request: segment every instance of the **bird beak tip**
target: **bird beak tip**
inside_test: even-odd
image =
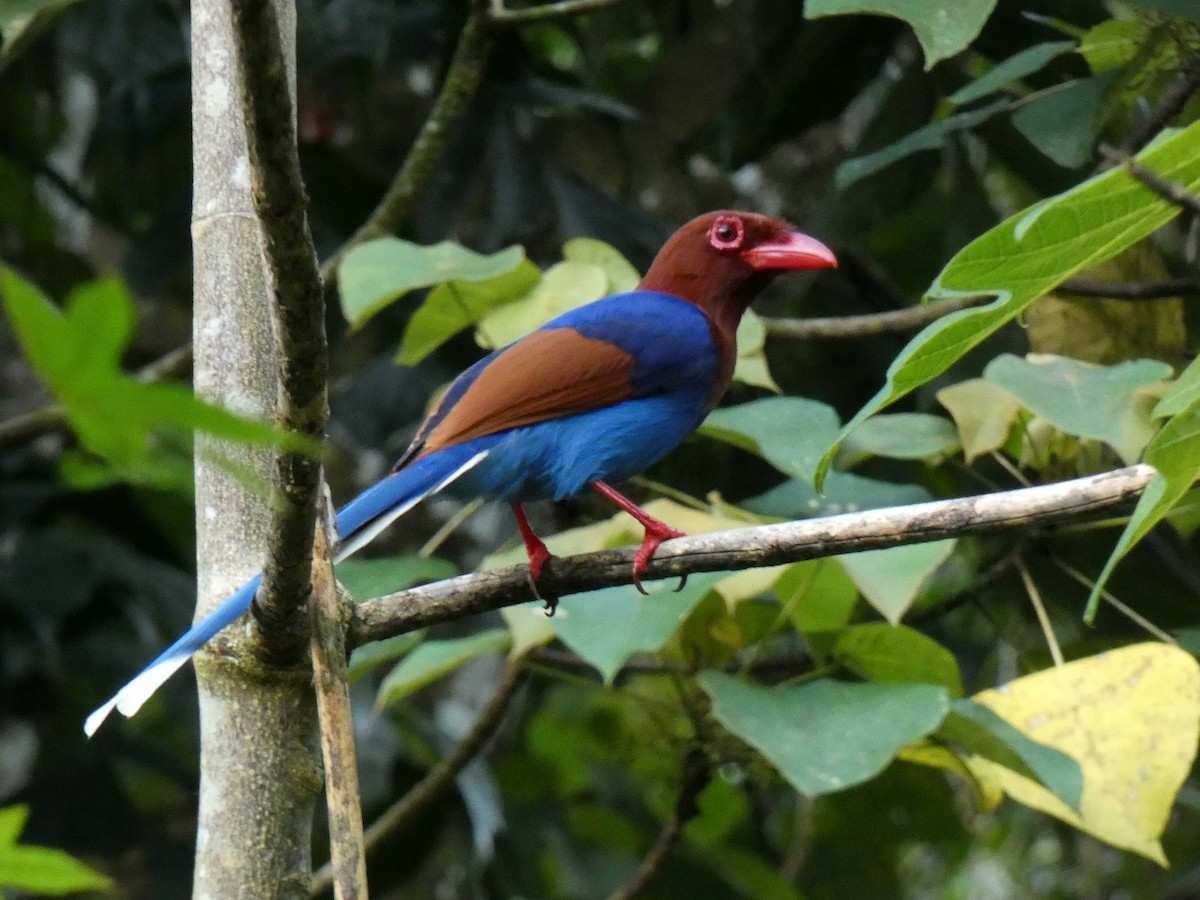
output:
[[[749,249],[743,255],[754,269],[767,270],[800,271],[839,267],[837,258],[829,248],[819,241],[800,232],[791,232],[785,238],[761,244]]]

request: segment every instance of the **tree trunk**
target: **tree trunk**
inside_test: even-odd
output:
[[[194,898],[307,897],[311,866],[310,846],[313,803],[321,785],[313,697],[308,670],[279,671],[264,667],[249,656],[244,635],[214,641],[196,657],[201,717],[201,779]],[[228,0],[192,0],[194,205],[193,209],[195,386],[197,393],[251,417],[267,418],[276,397],[277,379],[260,233],[254,210]],[[262,566],[270,509],[266,488],[274,471],[269,452],[198,437],[195,454],[199,619]],[[288,0],[277,0],[285,47],[294,49],[295,9]]]

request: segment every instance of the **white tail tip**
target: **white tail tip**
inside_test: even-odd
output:
[[[85,721],[84,728],[85,734],[90,738],[105,720],[115,707],[125,718],[134,715],[142,706],[191,656],[190,652],[163,660],[150,666],[128,683],[112,698],[89,715]]]

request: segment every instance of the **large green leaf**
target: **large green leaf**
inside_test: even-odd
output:
[[[1145,490],[1093,588],[1084,615],[1085,621],[1091,624],[1098,608],[1101,592],[1116,565],[1145,534],[1166,515],[1179,499],[1186,494],[1200,473],[1200,398],[1168,421],[1148,445],[1144,460],[1156,469],[1157,473]]]
[[[698,679],[712,701],[713,714],[725,728],[761,752],[796,790],[810,797],[834,792],[868,780],[882,771],[902,747],[936,730],[949,708],[949,696],[943,687],[920,684],[846,684],[824,679],[796,687],[770,688],[757,686],[718,672],[706,671]]]
[[[1074,169],[1082,167],[1092,159],[1095,141],[1101,125],[1101,112],[1104,99],[1116,73],[1112,72],[1074,81],[1054,88],[1022,104],[1014,113],[1012,119],[1014,126],[1040,151],[1060,166]]]
[[[200,400],[183,384],[139,382],[118,367],[134,328],[134,305],[122,282],[109,276],[75,287],[61,312],[38,289],[11,270],[0,267],[0,299],[29,359],[59,399],[85,453],[71,452],[64,455],[62,473],[80,487],[99,487],[119,479],[187,492],[191,485],[191,433],[198,429],[233,441],[268,446],[276,445],[314,455],[320,450],[315,442],[267,424],[242,417]]]
[[[838,430],[839,420],[836,412],[827,404],[799,397],[770,397],[740,405],[719,409],[710,414],[700,429],[701,433],[740,447],[761,456],[782,472],[796,479],[811,480],[818,460]]]
[[[511,639],[506,629],[492,629],[468,637],[423,642],[404,658],[384,679],[377,694],[376,705],[380,708],[393,704],[419,689],[446,675],[479,656],[506,651],[510,645]]]
[[[517,245],[490,255],[481,255],[450,241],[425,246],[394,238],[383,238],[362,244],[351,250],[341,262],[338,281],[343,313],[352,328],[358,328],[394,300],[412,290],[452,280],[481,281],[511,271],[524,261],[524,250]]]
[[[843,554],[838,558],[856,584],[866,600],[890,622],[895,625],[917,598],[930,577],[954,549],[955,539]]]
[[[1059,56],[1076,48],[1075,41],[1059,41],[1033,45],[996,64],[983,75],[970,82],[950,95],[946,100],[956,105],[968,104],[1006,87],[1016,81],[1038,71]]]
[[[958,665],[952,653],[936,641],[911,628],[876,622],[854,625],[844,630],[838,637],[831,652],[838,661],[865,679],[877,683],[921,683],[942,685],[953,698],[962,696],[962,684]]]
[[[108,891],[113,887],[110,879],[59,850],[38,846],[17,844],[17,839],[28,817],[28,808],[23,805],[0,809],[0,894],[6,887],[33,894],[58,896],[85,891]]]
[[[1135,461],[1156,431],[1151,415],[1154,398],[1143,390],[1170,377],[1173,369],[1165,363],[1153,360],[1136,360],[1109,366],[1101,366],[1053,355],[1031,355],[1025,359],[1004,353],[992,360],[984,370],[984,379],[1008,392],[1024,406],[1060,430],[1072,435],[1104,441],[1114,448],[1127,464]]]
[[[927,459],[948,455],[960,449],[961,444],[955,426],[944,417],[921,413],[895,413],[875,416],[865,422],[844,444],[839,466],[848,468],[859,460],[874,456],[897,459]]]
[[[816,483],[821,484],[842,438],[879,410],[945,371],[959,358],[1068,277],[1131,246],[1177,215],[1178,207],[1157,196],[1122,169],[1113,169],[1016,215],[969,244],[954,257],[930,287],[930,298],[985,294],[998,296],[992,303],[952,313],[931,324],[913,338],[888,369],[886,384],[848,423],[818,466]],[[1200,122],[1164,138],[1139,155],[1139,162],[1194,191],[1200,184]]]
[[[455,576],[459,571],[454,564],[442,558],[409,555],[366,559],[349,559],[336,566],[336,577],[358,602],[401,590],[416,584],[422,584]]]
[[[1011,106],[1009,99],[1000,99],[978,109],[961,112],[933,122],[874,152],[848,160],[840,165],[835,174],[835,181],[839,189],[843,191],[854,183],[880,171],[898,161],[917,152],[940,149],[949,135],[976,127]]]
[[[599,670],[606,683],[610,683],[622,666],[633,654],[655,652],[661,648],[701,600],[724,575],[717,573],[689,577],[686,586],[678,592],[674,592],[675,581],[663,581],[647,585],[650,596],[644,596],[628,585],[598,590],[562,599],[549,624],[565,644]]]
[[[937,732],[940,737],[1012,770],[1043,785],[1071,808],[1078,811],[1083,789],[1083,775],[1078,762],[1066,753],[1033,740],[987,707],[965,697],[954,702],[948,715]]]
[[[495,308],[518,301],[529,294],[542,277],[535,264],[522,259],[514,269],[477,281],[456,279],[437,284],[413,314],[406,326],[396,360],[401,365],[415,365],[460,331],[477,323]]]
[[[557,315],[606,296],[609,289],[609,276],[605,267],[592,262],[564,261],[552,266],[525,296],[492,309],[476,323],[476,337],[479,344],[488,350],[507,345],[537,328]]]
[[[806,18],[861,13],[873,13],[898,18],[908,23],[913,29],[923,49],[928,69],[941,60],[954,55],[967,47],[978,36],[994,7],[997,0],[957,0],[951,3],[931,3],[926,0],[807,0],[804,9]]]

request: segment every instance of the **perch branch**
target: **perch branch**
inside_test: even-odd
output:
[[[662,579],[696,572],[725,571],[776,565],[856,551],[925,542],[972,533],[1049,524],[1106,510],[1136,498],[1154,475],[1153,467],[1141,464],[1079,479],[1018,490],[799,521],[749,527],[673,539],[661,545],[648,565],[646,579]],[[466,575],[396,593],[356,606],[347,642],[352,647],[427,626],[531,600],[526,566],[520,565]],[[538,584],[544,595],[559,597],[630,582],[634,546],[550,560]]]
[[[327,421],[327,353],[322,285],[307,219],[307,198],[299,166],[291,88],[288,81],[278,20],[271,2],[233,2],[234,33],[246,119],[251,181],[256,211],[264,237],[264,254],[273,287],[272,321],[280,377],[274,419],[289,430],[320,441]],[[294,658],[307,641],[306,623],[294,614],[309,596],[316,507],[320,478],[320,459],[298,452],[281,451],[277,456],[270,542],[264,568],[264,584],[252,606],[268,655],[280,659]]]
[[[517,25],[575,16],[609,8],[625,2],[625,0],[564,0],[539,6],[514,10],[505,8],[503,0],[491,0],[488,17],[491,22],[497,25]]]
[[[476,755],[497,730],[512,699],[527,677],[523,659],[518,658],[509,662],[494,694],[479,714],[468,732],[451,751],[396,803],[381,815],[365,832],[365,846],[368,853],[375,849],[385,837],[409,825],[452,786],[456,777]],[[315,873],[310,891],[310,897],[317,897],[329,889],[333,882],[331,865],[327,864]]]

